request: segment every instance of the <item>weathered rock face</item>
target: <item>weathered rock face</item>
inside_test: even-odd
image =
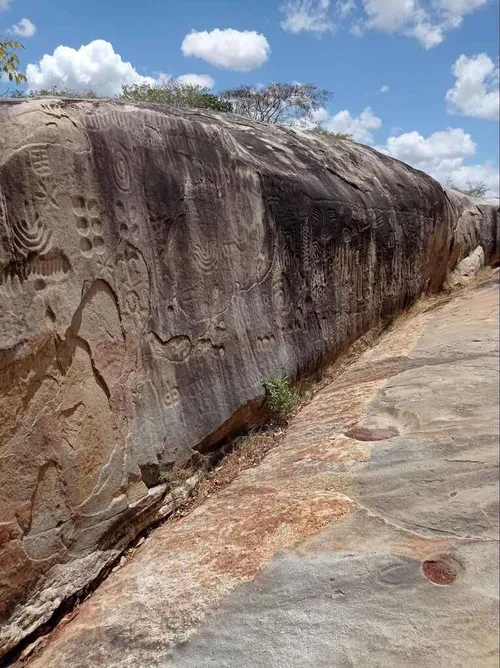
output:
[[[498,382],[498,273],[496,281],[458,294],[447,303],[401,320],[382,339],[315,395],[292,420],[279,444],[256,466],[243,471],[228,485],[219,487],[192,512],[158,527],[80,607],[73,620],[59,628],[28,668],[230,668],[241,667],[348,668],[498,668],[499,647],[498,488],[499,391]]]
[[[151,518],[161,501],[163,487],[157,487],[159,468],[190,456],[192,449],[224,433],[224,426],[237,411],[261,395],[265,378],[304,371],[425,291],[439,288],[452,267],[480,244],[488,258],[494,245],[495,210],[444,190],[431,178],[366,147],[242,121],[235,117],[120,105],[116,103],[45,101],[0,104],[0,597],[1,651],[5,651],[49,617],[61,600],[84,587]]]

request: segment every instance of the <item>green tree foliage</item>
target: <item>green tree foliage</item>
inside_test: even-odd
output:
[[[142,102],[157,103],[175,106],[202,109],[208,109],[223,112],[232,112],[232,106],[230,102],[221,99],[217,96],[209,93],[207,89],[197,86],[178,83],[174,81],[167,81],[156,85],[146,84],[136,84],[123,86],[120,99],[133,102]]]
[[[100,97],[92,91],[80,92],[73,91],[69,89],[61,89],[56,86],[49,89],[30,90],[27,97],[54,97],[78,99],[84,98],[87,99],[97,99]]]
[[[22,45],[15,41],[7,40],[0,40],[0,72],[5,73],[9,80],[19,84],[26,81],[26,76],[19,71],[19,59],[17,52],[22,48]]]
[[[309,132],[323,136],[343,140],[352,140],[352,135],[343,133],[335,133],[320,125],[318,125],[307,131]]]
[[[292,124],[304,119],[311,118],[314,111],[325,105],[331,93],[312,84],[294,84],[272,83],[262,87],[252,86],[244,86],[224,91],[221,96],[225,100],[230,101],[235,113],[263,122],[275,124]]]

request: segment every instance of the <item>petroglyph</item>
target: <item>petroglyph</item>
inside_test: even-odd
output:
[[[0,654],[51,617],[58,605],[88,583],[117,556],[119,547],[151,521],[161,501],[161,490],[144,495],[143,472],[158,470],[159,462],[187,461],[197,446],[235,428],[232,420],[246,405],[251,421],[266,378],[300,375],[414,299],[425,289],[438,290],[451,267],[481,244],[488,258],[495,242],[496,209],[443,190],[434,180],[355,142],[342,142],[202,111],[147,109],[117,102],[44,100],[0,101],[0,399],[0,526],[16,527],[0,535]],[[30,531],[30,524],[48,531]]]
[[[14,246],[19,255],[25,257],[32,253],[42,254],[50,249],[50,241],[51,233],[36,213],[34,219],[31,221],[24,218],[19,220],[14,224],[13,233],[13,240]]]
[[[31,165],[36,174],[41,177],[48,177],[52,174],[52,170],[50,164],[47,148],[43,146],[38,147],[29,149],[29,154]]]

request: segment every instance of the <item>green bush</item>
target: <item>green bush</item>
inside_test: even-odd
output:
[[[289,415],[298,405],[300,398],[297,392],[293,391],[290,379],[285,377],[269,380],[263,383],[266,395],[266,404],[272,414],[276,417],[282,419]]]
[[[157,84],[140,84],[126,85],[122,87],[122,92],[120,99],[133,102],[149,102],[182,107],[213,110],[223,112],[232,112],[232,106],[230,102],[221,99],[216,95],[211,94],[203,87],[181,83],[171,80]]]
[[[329,137],[341,140],[352,140],[352,135],[343,133],[339,133],[333,132],[324,127],[320,125],[316,125],[316,126],[308,130],[308,132],[316,134],[327,137]]]

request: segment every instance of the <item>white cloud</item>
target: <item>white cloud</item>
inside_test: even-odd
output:
[[[437,174],[436,178],[444,185],[449,187],[452,185],[460,189],[467,189],[480,183],[484,183],[488,189],[486,195],[489,197],[498,197],[500,193],[499,174],[499,169],[490,162],[469,165],[465,164],[460,166],[452,171],[448,179]]]
[[[429,137],[425,138],[416,131],[405,133],[396,137],[390,137],[387,141],[387,151],[393,156],[410,163],[417,162],[421,163],[436,160],[450,160],[472,156],[475,152],[476,146],[471,137],[460,128],[432,133]]]
[[[445,38],[446,32],[459,27],[463,21],[464,16],[477,10],[486,4],[489,0],[363,0],[365,12],[369,16],[365,23],[365,27],[393,33],[397,33],[416,38],[425,49],[430,49],[440,44]]]
[[[77,49],[65,46],[58,46],[52,55],[45,54],[38,64],[28,64],[26,72],[29,89],[35,90],[57,88],[83,93],[91,90],[99,95],[112,96],[120,94],[123,85],[140,84],[159,84],[174,80],[170,74],[161,73],[155,78],[140,75],[130,62],[124,62],[119,54],[115,53],[112,44],[103,40],[96,40]],[[185,74],[175,78],[177,82],[211,89],[215,83],[211,76],[199,74]]]
[[[323,33],[333,29],[333,24],[329,17],[329,12],[331,0],[286,0],[282,3],[281,10],[285,16],[282,25],[283,29],[296,34],[303,31],[308,31],[316,33]],[[342,3],[345,8],[348,8],[350,3]],[[345,13],[347,9],[342,9]]]
[[[376,148],[381,151],[405,162],[429,174],[445,185],[449,182],[460,188],[467,188],[469,181],[473,184],[484,182],[488,188],[488,194],[494,196],[498,195],[499,189],[499,176],[498,169],[489,162],[478,164],[467,164],[467,159],[472,157],[476,151],[476,145],[469,134],[460,128],[450,128],[444,131],[436,132],[426,138],[415,131],[389,137],[385,145]]]
[[[232,29],[216,29],[210,32],[205,31],[201,32],[193,31],[184,38],[181,48],[184,56],[197,57],[219,68],[241,71],[249,71],[260,67],[268,60],[271,49],[265,36],[254,31],[240,31]]]
[[[22,18],[19,22],[11,27],[11,31],[20,36],[28,38],[33,36],[36,31],[36,27],[30,20],[26,18]]]
[[[321,125],[332,132],[352,135],[354,140],[365,143],[369,143],[373,141],[373,135],[371,131],[380,129],[382,122],[373,112],[370,107],[366,107],[357,117],[352,115],[348,110],[343,110],[332,116],[329,113],[325,108],[318,109],[313,115],[313,120],[301,125],[305,128],[309,128],[316,125]]]
[[[452,71],[456,79],[454,87],[446,92],[446,98],[449,111],[460,113],[467,116],[493,120],[498,119],[500,102],[499,89],[499,69],[487,54],[481,53],[469,58],[462,54],[453,66]]]
[[[0,12],[9,10],[10,8],[10,4],[11,0],[0,0]]]
[[[427,49],[433,48],[442,42],[444,38],[444,23],[435,23],[424,8],[418,4],[417,0],[379,0],[364,0],[364,8],[368,17],[365,23],[365,28],[378,30],[390,33],[398,33],[408,36],[413,36]]]
[[[45,54],[37,64],[28,64],[26,70],[27,82],[30,89],[38,90],[55,87],[68,89],[78,92],[94,91],[97,95],[110,96],[119,94],[123,85],[146,83],[154,83],[154,79],[140,75],[134,68],[131,63],[123,61],[120,55],[114,52],[113,46],[109,42],[98,39],[76,49],[66,46],[58,46],[52,55]]]
[[[283,0],[281,4],[281,10],[284,15],[284,19],[281,24],[284,30],[297,34],[301,32],[312,32],[317,34],[321,34],[329,31],[333,32],[335,28],[334,20],[344,20],[352,14],[356,7],[356,0]]]
[[[447,31],[457,28],[462,24],[464,17],[486,5],[489,0],[358,0],[282,0],[281,8],[285,15],[285,20],[281,23],[284,29],[294,33],[306,31],[321,33],[331,30],[335,27],[333,20],[339,23],[349,21],[349,31],[360,38],[368,30],[376,30],[416,38],[425,49],[434,48],[445,39]]]
[[[423,47],[427,50],[439,45],[445,39],[444,30],[444,25],[433,25],[425,19],[418,21],[408,30],[408,35],[416,37]]]
[[[197,86],[203,88],[211,89],[215,83],[214,79],[208,75],[190,74],[185,74],[177,77],[177,81],[180,83],[193,86]]]
[[[456,16],[461,20],[464,15],[471,13],[487,4],[488,0],[436,0],[436,6],[451,16]]]
[[[392,32],[402,28],[411,20],[417,10],[417,8],[415,0],[364,0],[364,8],[368,17],[367,22],[367,27],[389,32]]]
[[[390,88],[388,85],[384,84],[384,86],[383,84],[379,90],[379,93],[384,94],[389,92]]]
[[[336,9],[337,16],[340,18],[345,18],[355,10],[356,4],[355,0],[337,0]]]

